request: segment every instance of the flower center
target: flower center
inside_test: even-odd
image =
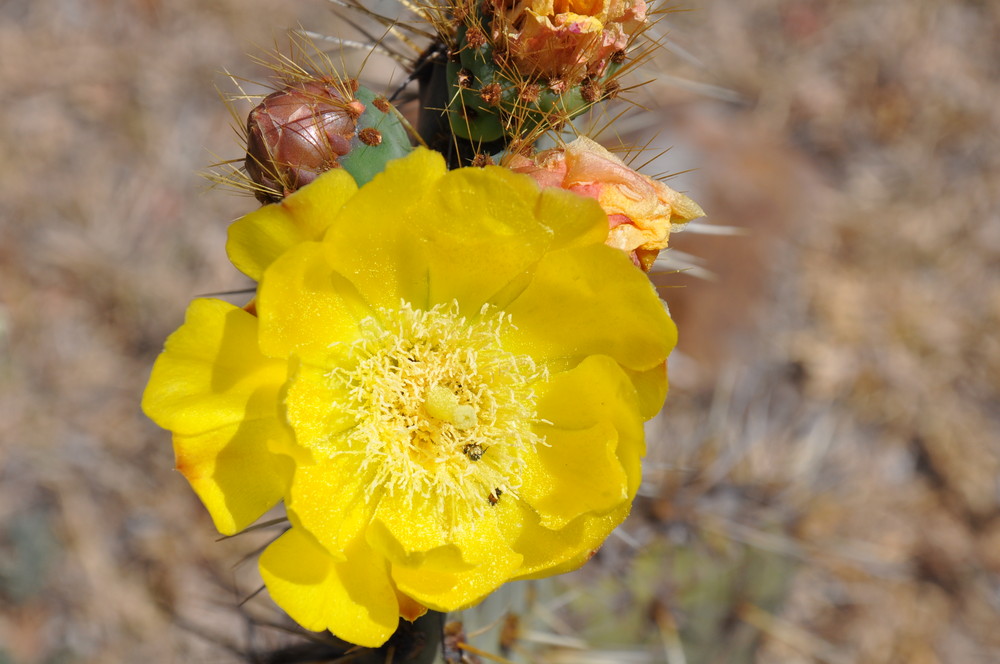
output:
[[[329,373],[337,388],[350,394],[352,416],[358,424],[349,432],[350,448],[363,452],[362,471],[370,474],[369,500],[382,491],[401,492],[411,500],[419,497],[433,501],[444,513],[460,518],[478,514],[496,502],[498,494],[517,494],[523,451],[541,443],[542,438],[532,431],[537,404],[532,385],[544,375],[529,356],[512,354],[503,348],[504,331],[513,327],[508,316],[486,305],[472,320],[460,315],[457,303],[440,304],[424,312],[404,302],[398,309],[384,309],[360,323],[361,336],[351,347],[352,366]]]

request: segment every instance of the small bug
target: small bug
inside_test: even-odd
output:
[[[500,488],[496,488],[494,491],[490,492],[487,497],[489,501],[491,506],[495,505],[499,502],[499,498],[502,496],[503,492]]]

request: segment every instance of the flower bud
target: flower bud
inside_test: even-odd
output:
[[[344,98],[344,86],[326,78],[295,83],[269,95],[249,113],[247,127],[247,152],[245,168],[250,179],[259,186],[254,195],[263,203],[276,202],[286,195],[312,182],[320,173],[340,166],[339,159],[351,151],[351,141],[357,131],[358,119],[366,108],[359,100]]]
[[[694,201],[664,184],[632,169],[619,158],[589,138],[581,137],[563,147],[542,151],[532,159],[519,155],[510,158],[508,165],[514,171],[530,175],[543,187],[559,187],[597,200],[608,216],[609,232],[606,244],[623,251],[644,271],[649,271],[659,251],[667,247],[671,227],[705,215]]]

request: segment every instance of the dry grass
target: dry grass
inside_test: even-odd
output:
[[[683,337],[666,414],[653,429],[647,481],[633,519],[593,565],[564,581],[574,598],[546,627],[609,649],[655,643],[646,661],[730,662],[990,662],[1000,658],[1000,522],[997,485],[1000,439],[1000,76],[1000,6],[989,2],[930,0],[825,3],[812,0],[703,1],[668,20],[672,41],[698,60],[665,53],[658,61],[664,72],[734,92],[742,101],[718,100],[673,84],[644,91],[666,110],[652,121],[677,148],[662,161],[669,170],[699,169],[679,180],[709,212],[712,223],[747,227],[745,237],[679,236],[676,247],[704,258],[716,282],[660,275]],[[333,20],[323,2],[105,0],[0,3],[0,231],[0,662],[224,662],[239,658],[189,625],[249,648],[231,584],[252,587],[252,566],[233,566],[254,544],[252,538],[216,543],[209,520],[173,466],[167,436],[143,418],[137,403],[152,359],[193,295],[243,286],[222,252],[226,223],[253,206],[252,199],[208,193],[195,173],[236,147],[213,85],[223,67],[253,76],[244,53],[281,35],[275,25],[331,31]],[[551,661],[584,661],[564,650],[546,655]]]

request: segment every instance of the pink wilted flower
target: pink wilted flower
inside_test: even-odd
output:
[[[532,159],[519,155],[512,157],[507,164],[513,171],[530,175],[543,187],[559,187],[597,200],[608,216],[609,232],[606,244],[626,252],[637,266],[648,272],[660,250],[667,247],[671,227],[705,215],[700,206],[685,195],[675,191],[662,182],[639,173],[623,162],[620,158],[589,138],[580,137],[563,147],[538,152]]]
[[[614,54],[624,51],[634,33],[647,21],[645,0],[519,0],[511,3],[497,2],[499,21],[494,22],[495,39],[505,41],[519,71],[553,79],[561,79],[572,85],[587,76],[602,76]],[[510,6],[505,11],[499,7]]]

